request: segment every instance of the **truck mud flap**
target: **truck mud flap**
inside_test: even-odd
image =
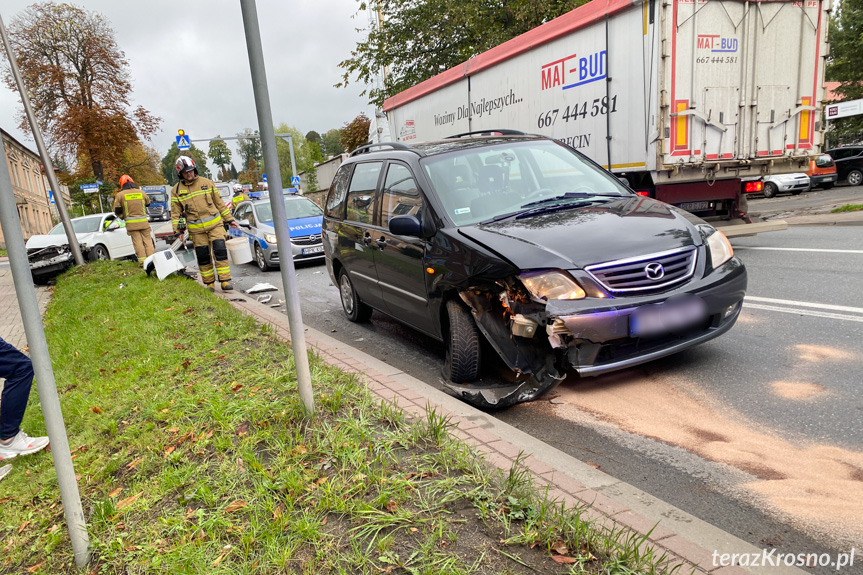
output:
[[[502,314],[495,310],[489,300],[481,293],[463,292],[459,295],[470,308],[478,327],[491,345],[509,368],[521,376],[527,376],[523,381],[507,385],[456,384],[446,381],[445,385],[468,403],[485,408],[502,408],[537,398],[565,378],[566,374],[558,369],[555,353],[544,338],[526,339],[513,336],[509,327]]]

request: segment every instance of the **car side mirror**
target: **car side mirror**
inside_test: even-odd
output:
[[[120,224],[116,222],[112,222],[106,229],[105,231],[114,231],[120,228]]]
[[[422,237],[422,228],[420,220],[415,215],[401,215],[393,217],[389,221],[389,230],[391,234],[405,236]]]
[[[251,227],[250,223],[248,219],[240,219],[242,220],[237,220],[238,225],[242,227],[249,228]]]

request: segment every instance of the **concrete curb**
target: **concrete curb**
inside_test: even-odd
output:
[[[584,463],[485,413],[371,356],[314,329],[305,327],[307,346],[326,362],[358,376],[375,396],[399,406],[408,414],[422,419],[430,408],[450,418],[454,435],[471,446],[491,464],[503,470],[509,470],[520,455],[524,458],[522,462],[532,475],[537,486],[548,489],[550,497],[564,503],[567,507],[586,506],[585,516],[601,526],[630,530],[646,537],[658,555],[666,553],[672,563],[683,561],[682,573],[692,572],[713,575],[767,574],[772,575],[801,575],[806,572],[795,567],[766,567],[714,566],[714,554],[761,554],[762,550],[675,507]],[[257,302],[253,297],[237,292],[217,293],[220,297],[246,300],[229,302],[237,309],[272,327],[279,336],[290,342],[290,326],[286,315]]]
[[[863,211],[852,212],[820,214],[816,214],[804,216],[796,216],[786,217],[779,215],[774,219],[782,219],[790,226],[856,226],[863,225]],[[767,223],[774,220],[766,219]],[[752,214],[756,217],[762,217],[756,214]]]

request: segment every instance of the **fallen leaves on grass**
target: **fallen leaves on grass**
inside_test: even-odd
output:
[[[98,406],[94,406],[90,408],[90,412],[91,411],[96,414],[101,414],[102,412],[101,408],[98,407]]]
[[[117,510],[121,510],[129,506],[139,499],[139,498],[143,493],[143,491],[135,495],[129,497],[120,501],[117,505]]]
[[[29,519],[28,521],[23,522],[18,531],[18,534],[21,534],[30,523]]]
[[[144,461],[144,457],[141,457],[136,459],[128,464],[126,465],[127,469],[131,470],[137,467],[140,463]]]
[[[243,385],[239,383],[237,383],[231,387],[231,390],[235,392],[240,391],[238,390],[242,389]]]
[[[28,573],[33,573],[40,569],[45,563],[45,561],[43,561],[26,569]]]
[[[560,555],[568,555],[569,551],[565,544],[561,541],[557,541],[550,546],[551,550]]]
[[[247,502],[242,500],[236,500],[225,508],[225,513],[231,513],[239,510],[247,506]]]
[[[391,513],[394,513],[398,508],[398,504],[392,499],[387,502],[386,507],[387,511]]]
[[[557,555],[553,555],[551,558],[556,562],[562,564],[572,564],[578,562],[575,558],[567,556]]]
[[[109,493],[109,497],[112,498],[117,496],[122,492],[123,488],[121,487],[118,488]]]

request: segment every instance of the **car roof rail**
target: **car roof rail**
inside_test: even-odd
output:
[[[387,146],[395,150],[417,151],[405,144],[397,142],[383,142],[381,143],[370,143],[359,147],[350,153],[349,157],[364,153],[371,153],[372,148]]]
[[[471,136],[495,136],[502,135],[506,136],[511,135],[527,135],[523,132],[518,130],[506,129],[495,129],[493,130],[488,130],[472,131],[448,136],[444,139],[456,139]]]

